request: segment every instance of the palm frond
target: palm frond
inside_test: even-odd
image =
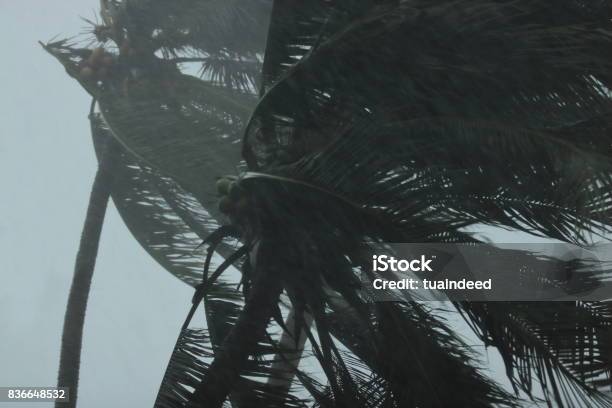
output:
[[[358,318],[359,314],[347,313],[345,308],[334,308],[324,315],[314,312],[319,343],[312,333],[309,338],[323,371],[329,382],[329,389],[318,388],[314,379],[301,372],[298,377],[304,386],[321,406],[390,407],[424,406],[441,407],[453,405],[462,406],[516,406],[517,401],[497,385],[480,374],[466,346],[438,319],[416,303],[406,304],[383,303],[369,306],[369,319]],[[436,393],[437,385],[444,383],[446,388],[446,393]],[[341,352],[333,339],[337,339],[349,352]]]
[[[261,0],[246,2],[234,0],[226,1],[204,1],[184,0],[170,4],[164,1],[154,0],[125,0],[112,7],[106,7],[107,11],[111,8],[115,17],[111,23],[111,32],[120,33],[113,39],[120,45],[129,44],[133,49],[159,54],[168,60],[201,63],[202,75],[232,89],[254,92],[261,73],[261,57],[263,51],[271,4],[270,0]]]
[[[209,365],[207,361],[212,357],[213,353],[211,349],[207,345],[209,342],[209,337],[205,330],[199,329],[186,328],[181,330],[170,359],[159,390],[155,403],[154,408],[177,408],[186,406],[193,390],[198,384],[204,376]]]
[[[183,281],[194,286],[200,281],[203,256],[193,252],[202,240],[186,222],[172,209],[159,190],[159,185],[173,186],[170,180],[163,178],[150,168],[140,163],[129,153],[119,146],[118,157],[114,157],[114,164],[110,170],[115,175],[111,196],[118,211],[129,230],[145,250],[167,270]],[[197,203],[188,193],[178,190],[175,199],[188,206],[203,232],[208,228],[215,229],[216,224]],[[93,113],[90,118],[94,143],[97,149],[100,150],[100,143],[111,134],[99,115]]]
[[[266,31],[272,2],[268,0],[257,0],[250,2],[235,0],[213,0],[209,1],[183,0],[173,3],[157,0],[135,1],[125,0],[127,7],[123,14],[125,18],[121,25],[129,32],[146,36],[152,36],[156,44],[169,50],[175,50],[187,47],[195,48],[211,54],[223,51],[244,55],[254,55],[262,52],[265,45]]]
[[[609,352],[611,348],[609,334],[612,323],[612,316],[609,303],[585,302],[494,302],[489,303],[473,302],[463,302],[456,305],[485,344],[495,346],[500,352],[504,360],[508,376],[516,389],[520,389],[531,395],[534,384],[539,384],[547,401],[554,401],[560,406],[570,406],[583,405],[607,407],[611,402],[604,395],[598,393],[597,389],[603,390],[611,384],[610,368],[612,364]]]
[[[274,364],[273,355],[285,352],[268,333],[268,323],[266,318],[259,323],[265,323],[262,329],[266,335],[258,342],[256,337],[250,337],[254,342],[245,356],[249,356],[232,376],[228,377],[228,370],[233,370],[231,365],[219,365],[217,359],[227,357],[228,353],[227,347],[235,347],[235,341],[244,341],[244,338],[235,339],[228,346],[228,342],[215,341],[206,331],[204,335],[198,331],[193,335],[194,331],[188,328],[201,299],[211,295],[206,304],[207,310],[210,303],[219,300],[228,304],[227,292],[219,293],[219,286],[207,283],[203,288],[197,291],[172,356],[158,396],[158,401],[174,406],[188,406],[200,397],[192,391],[220,374],[228,381],[222,385],[228,391],[222,395],[221,403],[229,393],[229,400],[237,406],[254,407],[305,407],[305,401],[293,394],[299,393],[299,389],[288,390],[284,387],[266,383],[268,379],[282,379],[287,374]],[[217,322],[224,319],[226,326],[221,329],[232,328],[226,335],[230,338],[236,335],[234,327],[240,324],[231,320],[236,309],[225,310],[216,307],[206,311],[213,313],[223,313],[208,321]],[[266,317],[256,309],[251,309],[250,316]],[[210,330],[221,334],[219,327],[209,327]],[[214,297],[220,295],[220,300]],[[252,308],[249,304],[246,309]]]
[[[610,41],[609,5],[594,6],[589,11],[580,1],[564,0],[552,11],[530,1],[504,2],[473,0],[468,3],[411,1],[396,5],[373,8],[363,17],[351,22],[294,65],[266,94],[259,106],[254,120],[261,114],[276,115],[279,126],[308,128],[315,132],[333,123],[350,122],[352,117],[415,118],[437,116],[455,116],[485,120],[497,119],[540,127],[564,125],[609,112],[609,63],[604,56]]]
[[[331,2],[323,0],[317,0],[306,3],[297,1],[275,1],[272,10],[264,60],[262,86],[260,93],[264,93],[276,82],[295,64],[310,53],[318,46],[354,20],[365,15],[377,4],[394,3],[395,0],[376,1],[370,0],[343,0]]]
[[[92,52],[63,45],[47,45],[46,49],[62,63],[70,75],[77,79],[98,102],[103,119],[119,142],[133,155],[165,176],[171,177],[183,188],[195,196],[213,217],[219,219],[223,216],[216,210],[217,200],[214,184],[219,176],[236,172],[239,161],[239,149],[236,144],[240,138],[239,134],[255,100],[250,94],[218,86],[192,76],[180,74],[177,70],[159,60],[145,66],[134,67],[128,62],[119,64],[115,73],[104,82],[85,81],[80,77],[79,65]],[[138,73],[134,78],[134,68]]]
[[[134,159],[128,152],[122,150],[112,169],[116,181],[113,186],[112,197],[126,225],[141,244],[163,267],[188,284],[195,286],[201,282],[203,256],[195,251],[205,234],[218,226],[192,196],[184,191],[169,179],[161,176],[152,169]],[[194,377],[202,379],[206,365],[201,357],[212,357],[237,319],[242,307],[242,295],[227,281],[220,278],[209,284],[204,299],[207,327],[205,339],[202,333],[187,330],[181,334],[163,381],[158,400],[159,407],[182,406],[190,392],[188,388],[198,384]],[[95,141],[110,133],[99,114],[91,117]],[[229,244],[220,239],[213,249],[229,256],[232,250]],[[198,347],[207,343],[206,355],[200,355],[192,350],[205,350]],[[240,399],[246,399],[250,394],[244,390]]]
[[[347,176],[348,167],[337,175],[332,171],[322,172],[331,182],[329,191],[321,187],[324,183],[312,184],[283,176],[248,173],[239,182],[258,210],[252,223],[264,227],[275,220],[283,219],[283,230],[264,228],[260,234],[273,234],[283,240],[297,239],[301,246],[292,250],[302,266],[285,278],[294,311],[298,315],[308,312],[314,315],[319,336],[324,330],[336,337],[353,353],[363,359],[384,382],[393,381],[390,372],[401,371],[399,378],[414,377],[396,367],[385,367],[385,362],[410,361],[411,355],[405,355],[398,359],[390,355],[379,357],[380,350],[399,350],[401,341],[412,342],[436,320],[410,302],[408,307],[416,308],[413,313],[428,321],[422,327],[409,319],[410,313],[396,317],[380,340],[398,335],[403,324],[420,329],[398,340],[398,345],[377,345],[372,324],[381,324],[384,315],[372,315],[355,270],[363,266],[372,257],[362,243],[371,241],[422,242],[445,240],[454,242],[474,240],[461,232],[462,226],[458,224],[454,233],[451,224],[414,213],[399,222],[392,222],[395,212],[376,211],[377,195],[367,196],[353,195],[354,201],[338,195],[343,189],[332,181]],[[610,361],[606,351],[610,346],[606,336],[612,321],[608,313],[588,314],[569,307],[566,312],[544,318],[537,315],[542,310],[558,311],[555,304],[547,309],[527,309],[523,317],[537,334],[527,336],[520,332],[513,333],[511,313],[520,313],[522,307],[510,305],[494,319],[475,303],[468,303],[464,308],[472,312],[471,318],[493,333],[510,333],[489,343],[499,347],[509,364],[534,371],[531,375],[543,385],[545,397],[559,406],[571,406],[576,402],[591,399],[604,407],[608,400],[597,392],[597,387],[608,382]],[[522,252],[519,258],[514,250],[494,249],[502,258],[521,262],[499,262],[505,275],[537,281],[536,270],[551,270],[553,264],[559,267],[560,260]],[[574,265],[570,262],[563,268],[576,267],[586,285],[592,285],[611,275],[609,270],[599,270],[598,265]],[[462,350],[449,336],[446,341],[427,346],[446,348],[435,355],[450,356],[453,350]],[[337,376],[336,357],[331,358],[321,345],[320,359],[329,366],[325,375]],[[521,389],[532,396],[531,377],[524,376],[512,377]],[[331,394],[352,395],[356,386],[345,390],[339,385],[347,382],[337,377]],[[321,300],[326,298],[333,312],[333,323],[326,324]],[[451,366],[467,359],[460,355],[456,360],[440,361],[436,366]],[[461,385],[472,390],[487,390],[475,376],[473,385]],[[426,372],[428,376],[444,375],[451,370]],[[534,359],[548,369],[538,369],[536,363],[523,363]],[[439,334],[422,335],[428,338],[445,338]],[[565,325],[562,319],[574,312],[576,319],[568,318]],[[515,344],[517,349],[503,350],[509,344]],[[440,233],[442,225],[449,228],[444,235]],[[465,369],[455,366],[465,378]],[[415,392],[412,388],[400,387],[408,392]],[[495,391],[490,392],[510,404]],[[523,349],[533,350],[531,354],[522,353]],[[352,163],[337,159],[334,163]],[[368,193],[367,188],[362,188],[359,193]],[[326,286],[335,296],[325,291]],[[408,364],[412,369],[419,364]],[[334,297],[341,299],[340,303],[334,301]],[[423,390],[426,384],[415,388]],[[380,198],[387,192],[383,188]],[[556,373],[551,381],[551,372]]]
[[[399,224],[418,214],[429,214],[429,218],[465,224],[483,223],[509,227],[562,240],[583,243],[588,240],[588,232],[603,234],[609,230],[611,165],[604,149],[603,129],[591,132],[599,135],[589,141],[601,140],[601,147],[581,146],[582,141],[575,143],[565,135],[573,133],[568,127],[544,132],[486,123],[467,123],[461,120],[430,119],[413,121],[409,124],[390,124],[367,127],[344,133],[341,138],[320,152],[308,155],[293,164],[276,168],[274,172],[342,194],[358,204],[386,210]]]

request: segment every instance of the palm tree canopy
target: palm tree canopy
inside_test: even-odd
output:
[[[202,263],[206,263],[204,278],[195,299],[205,303],[209,331],[183,328],[158,398],[157,406],[185,406],[188,400],[229,401],[236,406],[319,406],[374,407],[515,406],[521,402],[480,373],[466,345],[431,308],[414,302],[375,303],[363,296],[356,272],[364,269],[374,242],[475,242],[465,228],[486,224],[582,245],[610,231],[612,61],[607,55],[612,43],[612,6],[605,1],[464,0],[350,1],[211,1],[102,0],[103,24],[94,30],[110,61],[104,72],[95,62],[97,52],[63,40],[44,45],[97,101],[98,109],[91,115],[93,135],[109,134],[122,144],[112,196],[132,233],[154,258],[185,282],[197,286]],[[608,303],[498,303],[455,303],[482,341],[499,349],[514,389],[532,397],[540,393],[551,406],[611,406],[600,390],[610,386],[612,311]],[[325,382],[300,369],[290,392],[260,380],[284,376],[271,363],[285,355],[276,338],[283,319],[280,305],[289,305],[298,317],[290,331],[308,336],[308,355],[319,363]],[[220,274],[232,263],[242,271],[240,290],[228,285]],[[230,188],[224,189],[219,210],[215,181],[221,175],[238,175]],[[229,259],[209,274],[214,249],[222,251]],[[208,260],[191,251],[207,235]],[[242,247],[233,257],[229,237],[239,237]],[[188,74],[192,63],[199,64],[200,78]],[[210,235],[224,221],[231,226]],[[312,315],[313,327],[303,316]]]

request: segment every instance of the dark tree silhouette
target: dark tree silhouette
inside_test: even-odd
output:
[[[520,405],[519,392],[536,399],[539,394],[549,406],[612,406],[602,390],[610,386],[612,308],[602,302],[457,302],[453,304],[484,344],[499,350],[515,393],[507,392],[478,369],[469,349],[431,307],[399,296],[396,302],[374,302],[362,292],[358,275],[370,273],[366,266],[377,242],[479,242],[467,229],[485,225],[511,229],[579,245],[610,232],[612,164],[612,61],[607,55],[612,44],[612,6],[605,1],[559,0],[553,3],[528,0],[289,1],[187,0],[171,3],[160,0],[103,0],[100,22],[91,29],[96,48],[64,39],[43,45],[98,102],[91,118],[94,142],[105,135],[120,143],[114,158],[112,197],[126,224],[143,247],[168,270],[197,289],[161,385],[155,406],[250,407],[492,407]],[[198,305],[205,304],[206,329],[193,328],[191,320]],[[207,253],[193,252],[202,241]]]
[[[69,402],[56,402],[56,407],[76,407],[81,352],[85,315],[104,220],[113,182],[112,163],[112,159],[117,149],[116,142],[112,139],[106,139],[104,149],[92,187],[78,251],[76,258],[75,267],[67,304],[61,343],[59,372],[58,373],[58,387],[68,387],[72,392],[69,396]]]

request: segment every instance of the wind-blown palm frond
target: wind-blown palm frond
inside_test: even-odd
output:
[[[113,186],[112,196],[123,219],[146,250],[165,267],[180,278],[193,285],[200,281],[203,256],[194,253],[194,248],[201,240],[186,223],[190,218],[203,231],[215,223],[205,218],[192,198],[169,180],[162,177],[146,166],[138,163],[128,152],[123,150],[112,169],[117,181]],[[221,347],[222,341],[235,324],[240,313],[242,297],[235,287],[218,277],[214,282],[210,283],[204,297],[205,309],[208,325],[206,338],[195,336],[196,332],[187,331],[181,334],[163,382],[158,401],[159,406],[182,406],[189,386],[193,386],[196,373],[200,373],[199,380],[205,375],[206,362],[196,352],[202,344],[208,349],[211,357]],[[247,366],[232,392],[232,400],[239,406],[302,406],[301,400],[285,395],[284,388],[267,385],[256,379],[267,379],[282,375],[276,369],[272,369],[272,361],[267,354],[276,353],[279,348],[259,345],[258,357]],[[101,138],[109,133],[100,115],[92,115],[92,128],[95,138]],[[173,200],[186,208],[178,212],[164,200]],[[188,216],[184,215],[189,211],[194,212]],[[162,181],[164,186],[160,192]]]
[[[286,72],[268,87],[249,123],[243,153],[251,168],[273,173],[268,178],[286,186],[260,194],[278,198],[273,205],[262,199],[255,204],[261,215],[297,220],[329,232],[347,226],[338,208],[348,209],[337,196],[368,211],[361,218],[352,217],[354,233],[362,227],[373,237],[402,236],[398,229],[408,233],[413,225],[459,228],[472,224],[485,223],[518,229],[571,242],[587,242],[589,232],[604,233],[609,227],[610,144],[609,139],[611,100],[608,88],[612,66],[601,58],[612,42],[609,7],[601,3],[588,7],[577,1],[563,1],[553,13],[532,2],[413,2],[373,9],[365,18],[358,17],[333,35],[310,35],[304,40],[302,58],[286,70],[288,43],[275,46],[276,63],[270,65],[270,78]],[[566,358],[573,352],[579,354],[577,330],[555,339],[571,346],[561,352],[548,342],[534,354],[573,384],[596,378],[602,367]],[[573,323],[593,333],[587,341],[598,342],[611,320],[604,314],[597,322],[578,312],[582,306],[573,304],[568,308],[581,317]],[[570,405],[593,390],[567,390],[562,383],[554,383],[547,391],[547,400]],[[298,9],[295,18],[310,18],[313,25],[320,21],[318,9],[313,6],[311,16]],[[297,186],[302,184],[315,198],[296,195]],[[602,344],[592,353],[601,359],[608,344]],[[545,369],[535,373],[545,385],[548,375]],[[384,231],[380,223],[365,221],[368,217],[394,227]],[[277,30],[293,30],[272,18]],[[539,320],[534,330],[541,334],[547,330]],[[307,208],[318,208],[326,213],[324,219]],[[315,265],[309,270],[321,270],[334,262],[327,258],[328,265]],[[334,282],[350,282],[346,275],[336,276]],[[528,317],[536,322],[537,308]],[[525,348],[535,339],[523,339]],[[563,371],[569,366],[581,373]],[[481,310],[474,313],[486,321]],[[527,388],[524,376],[518,381]],[[288,42],[295,46],[296,35]]]
[[[103,1],[101,12],[105,25],[93,28],[97,39],[104,42],[111,39],[120,46],[129,49],[140,49],[149,54],[157,53],[175,61],[201,63],[202,74],[209,79],[221,79],[221,83],[233,89],[253,91],[260,78],[261,62],[271,4],[270,0],[259,0],[248,2],[235,0],[225,1],[210,1],[184,0],[172,3],[156,0],[124,0],[122,1]]]
[[[370,215],[333,195],[307,189],[298,183],[289,183],[279,177],[249,174],[239,182],[239,187],[251,201],[250,206],[257,209],[248,223],[256,228],[252,235],[263,238],[261,245],[268,245],[275,250],[271,253],[258,249],[255,270],[261,261],[276,268],[292,267],[291,272],[282,274],[282,281],[296,315],[301,316],[307,312],[313,316],[316,326],[316,338],[312,328],[304,320],[295,322],[299,329],[293,333],[307,332],[319,362],[332,388],[332,398],[338,406],[373,406],[364,395],[357,393],[358,385],[349,359],[347,363],[338,349],[334,336],[340,339],[349,350],[367,362],[378,377],[377,384],[390,384],[385,397],[395,406],[404,406],[409,401],[425,406],[437,406],[430,393],[398,392],[406,386],[404,378],[417,376],[420,380],[437,375],[444,375],[444,370],[436,374],[422,371],[426,369],[418,355],[411,355],[416,364],[406,364],[406,358],[398,359],[387,368],[379,360],[381,349],[393,350],[385,342],[388,336],[397,335],[392,324],[373,337],[377,329],[372,325],[380,321],[380,316],[369,310],[373,307],[360,295],[361,287],[354,274],[353,267],[363,265],[364,259],[370,259],[357,244],[364,238],[373,237],[386,225],[383,218]],[[470,393],[464,393],[467,400],[479,402],[483,406],[492,406],[497,403],[512,406],[512,398],[481,376],[475,368],[465,365],[469,359],[459,351],[456,357],[449,356],[448,350],[456,350],[453,336],[440,336],[430,346],[442,360],[448,358],[445,364],[447,372],[453,367],[469,385]],[[350,316],[366,340],[361,344],[356,343],[329,320],[325,311],[328,307],[335,310],[337,319],[347,321]],[[195,396],[207,401],[222,401],[226,395],[218,383],[213,389],[205,378],[206,390]],[[411,328],[417,320],[425,327],[435,319],[418,312],[410,324],[409,313],[397,318]],[[349,306],[351,317],[344,309],[339,312],[325,288],[335,291]],[[256,339],[234,339],[231,343],[236,342],[243,348]],[[440,232],[433,224],[425,238],[431,239]],[[285,219],[282,232],[274,228],[275,221]],[[228,337],[237,330],[247,330],[238,321]],[[313,208],[330,209],[325,215],[312,212]],[[400,343],[414,337],[414,333],[396,340]],[[230,377],[225,376],[228,389],[232,388]],[[271,236],[279,240],[274,244],[267,242]],[[412,232],[414,238],[425,230]],[[437,337],[432,334],[423,336],[433,339]],[[232,370],[240,370],[240,363],[236,365]],[[415,389],[426,389],[421,385],[415,385]],[[316,231],[306,226],[317,225]],[[376,222],[380,222],[379,228],[375,229]],[[395,393],[390,390],[392,386],[396,387]],[[252,293],[253,298],[263,299]],[[394,228],[388,230],[399,234]],[[224,372],[219,365],[216,370]],[[271,301],[268,293],[266,302]],[[258,279],[259,272],[252,279]]]
[[[200,229],[197,234],[173,209],[163,196],[159,189],[162,184],[169,189],[173,187],[170,180],[163,178],[150,168],[140,163],[129,153],[119,147],[118,154],[111,170],[115,176],[111,195],[119,213],[122,217],[128,228],[146,251],[166,269],[185,282],[193,286],[200,282],[203,259],[202,255],[194,252],[204,236],[218,228],[218,224],[207,215],[203,208],[197,206],[197,201],[184,192],[174,195],[174,199],[187,206],[192,218],[196,220]],[[91,120],[92,132],[96,150],[100,149],[100,143],[111,135],[99,115],[92,113]]]
[[[357,394],[359,402],[353,406],[373,407],[382,406],[400,407],[417,406],[514,406],[518,402],[481,375],[475,365],[469,366],[464,363],[472,358],[465,345],[429,310],[415,303],[380,303],[371,307],[371,327],[366,327],[367,322],[347,319],[345,314],[336,313],[330,314],[329,329],[352,353],[342,356],[350,375],[354,379],[356,390],[350,391]],[[338,399],[344,395],[335,391],[328,396],[338,406],[344,406]],[[446,384],[446,393],[435,393],[439,384]],[[361,365],[361,370],[355,369]]]
[[[211,213],[215,213],[217,199],[213,184],[220,175],[235,173],[238,160],[235,144],[237,133],[241,128],[241,116],[249,113],[247,105],[235,105],[233,97],[228,97],[223,89],[208,85],[199,80],[183,76],[177,78],[176,91],[184,100],[145,95],[137,101],[118,98],[108,95],[101,96],[99,100],[103,116],[113,131],[130,150],[161,171],[171,176],[195,196]],[[237,113],[231,109],[243,109]]]
[[[113,186],[112,197],[126,224],[147,251],[167,269],[185,282],[195,286],[201,281],[203,257],[193,252],[201,240],[193,231],[198,228],[191,228],[180,215],[166,201],[170,197],[159,192],[161,182],[165,183],[165,194],[169,193],[171,187],[175,191],[181,191],[179,187],[158,175],[151,169],[130,158],[130,154],[123,151],[112,170],[117,181]],[[211,357],[236,321],[241,311],[242,295],[227,281],[219,278],[210,284],[204,298],[208,334],[204,338],[196,332],[186,331],[181,334],[164,379],[158,402],[159,406],[180,406],[185,397],[189,386],[193,387],[198,382],[193,378],[202,378],[205,373],[206,364],[197,352],[203,344],[209,351],[205,357]],[[267,354],[263,352],[245,371],[244,375],[250,377],[241,379],[232,393],[232,400],[239,406],[301,406],[298,399],[277,393],[276,389],[252,378],[272,378],[280,374],[270,368],[273,361],[260,360]],[[170,196],[184,206],[192,204],[191,211],[197,206],[186,192]],[[198,210],[189,217],[198,221],[197,226],[204,231],[215,223],[211,221],[202,222],[203,214]],[[92,116],[92,125],[95,132],[108,132],[99,116]],[[220,252],[230,254],[226,243],[226,248]],[[269,405],[273,401],[277,401],[277,405]],[[218,244],[214,249],[219,250]]]
[[[296,160],[309,152],[318,151],[340,137],[351,155],[353,147],[358,150],[363,127],[367,126],[373,155],[387,156],[408,173],[422,171],[435,195],[422,194],[456,214],[468,213],[478,220],[514,227],[522,224],[530,230],[561,239],[580,240],[575,231],[605,219],[608,202],[610,144],[605,136],[610,129],[611,96],[606,86],[611,63],[602,57],[612,41],[609,21],[595,14],[573,13],[579,2],[562,2],[547,25],[535,30],[534,25],[544,23],[543,9],[531,2],[497,2],[473,1],[473,6],[449,2],[432,3],[408,2],[396,7],[376,9],[367,18],[359,19],[323,43],[296,64],[265,94],[250,122],[245,143],[245,156],[252,166],[264,168]],[[557,213],[564,210],[587,211],[593,222],[585,222],[582,214]],[[563,219],[559,226],[546,217],[545,211]],[[270,120],[275,123],[262,140],[261,130],[264,122],[270,127]],[[445,46],[433,47],[443,34],[446,41]],[[463,12],[467,8],[477,12],[477,16]],[[359,65],[377,61],[374,66]],[[467,24],[478,19],[482,24]]]
[[[316,147],[318,141],[310,133],[316,133],[330,125],[337,126],[364,117],[382,120],[413,119],[436,116],[483,120],[503,120],[539,128],[570,124],[609,112],[609,96],[606,92],[610,63],[604,56],[609,43],[609,21],[604,17],[610,6],[593,6],[596,10],[580,12],[582,2],[569,0],[558,3],[554,11],[529,1],[512,2],[475,0],[468,3],[412,1],[374,9],[363,18],[356,20],[322,43],[296,64],[267,92],[255,115],[276,115],[279,126],[309,130],[291,135],[291,139],[306,138]],[[255,127],[246,142],[254,143]],[[326,141],[335,132],[328,128]]]
[[[167,270],[186,283],[195,286],[202,282],[202,266],[204,262],[204,256],[196,250],[202,240],[211,232],[217,230],[219,226],[190,194],[184,191],[169,178],[161,176],[154,170],[135,159],[130,153],[117,146],[118,155],[114,159],[114,164],[110,170],[114,177],[111,195],[116,206],[126,225],[145,250]],[[210,343],[211,353],[218,347],[238,318],[242,307],[242,295],[230,281],[220,278],[211,283],[203,299],[207,324],[206,344]],[[196,367],[202,367],[195,354],[192,360],[186,359],[182,351],[183,341],[192,342],[194,333],[184,332],[179,339],[176,359],[171,361],[168,371],[173,379],[177,372],[185,369],[190,379]],[[101,142],[111,135],[100,114],[93,113],[90,117],[94,141],[99,151]],[[231,256],[231,242],[222,239],[224,235],[215,244],[214,250],[225,256]],[[185,380],[162,386],[174,390],[178,399],[183,393]],[[165,400],[166,391],[160,391],[161,407],[170,403]],[[183,366],[185,362],[194,366],[189,369]],[[246,390],[242,392],[244,400],[249,395]]]
[[[63,42],[46,45],[46,49],[59,59],[70,74],[77,79],[98,102],[102,116],[114,135],[129,152],[164,175],[171,177],[184,189],[194,195],[214,218],[221,220],[222,216],[217,210],[217,196],[213,185],[219,176],[236,172],[239,161],[239,149],[236,145],[240,138],[240,132],[255,100],[253,96],[243,92],[222,87],[178,72],[173,64],[165,64],[163,60],[155,60],[145,67],[133,67],[128,61],[118,64],[115,75],[103,82],[84,81],[79,75],[79,65],[90,56],[91,51],[75,48]],[[138,74],[134,77],[134,68]]]
[[[200,329],[185,328],[181,331],[166,370],[155,404],[155,408],[169,408],[188,407],[192,394],[192,389],[196,387],[206,375],[214,354],[207,331]],[[270,361],[259,360],[252,360],[232,394],[232,402],[238,406],[243,406],[251,408],[265,407],[292,408],[303,408],[307,406],[305,401],[293,396],[278,392],[277,388],[261,382],[260,378],[267,379],[280,375],[270,368]]]
[[[228,302],[227,292],[219,292],[213,281],[213,276],[218,276],[224,265],[221,265],[204,283],[202,288],[196,292],[193,302],[176,345],[158,396],[158,402],[168,401],[166,406],[170,407],[189,406],[194,397],[191,391],[187,391],[186,386],[194,388],[217,374],[214,368],[219,362],[212,357],[222,358],[228,355],[227,342],[216,342],[207,334],[193,339],[198,342],[192,347],[199,347],[203,350],[211,350],[207,355],[195,353],[187,356],[182,350],[185,339],[193,331],[188,328],[201,299],[209,295],[209,302],[217,300]],[[264,335],[253,346],[244,356],[251,355],[235,374],[230,382],[217,385],[227,389],[232,405],[250,407],[305,407],[305,400],[292,394],[300,391],[292,389],[290,394],[281,382],[277,385],[265,383],[270,379],[282,379],[286,374],[281,367],[275,364],[274,357],[277,353],[285,353],[284,349],[278,345],[270,334],[267,316],[252,308],[250,317],[256,316],[264,319],[260,321]],[[233,327],[240,324],[231,320],[235,310],[229,310],[229,315],[217,316],[217,319],[209,318],[209,331],[216,331],[218,337],[228,326]],[[261,290],[268,291],[269,287],[255,283],[255,291]],[[226,320],[226,326],[211,326],[211,323],[219,322],[221,318]],[[219,313],[225,310],[211,307],[210,312]],[[246,253],[239,250],[232,256]],[[231,330],[226,336],[236,336]],[[210,304],[205,303],[208,313]],[[214,297],[220,295],[220,300]],[[226,366],[231,371],[232,366]],[[247,304],[247,309],[252,307]]]
[[[297,178],[346,195],[355,201],[372,207],[387,208],[398,222],[408,219],[415,213],[428,212],[430,217],[468,224],[483,223],[509,227],[562,240],[585,243],[584,232],[606,232],[610,211],[609,190],[612,168],[601,149],[583,148],[562,138],[554,139],[565,130],[540,132],[488,124],[470,124],[460,120],[431,119],[368,127],[348,131],[338,140],[319,153],[308,156],[283,170],[279,168],[277,172],[293,173]]]
[[[302,181],[267,175],[247,174],[240,184],[257,200],[258,215],[294,221],[284,223],[284,228],[308,249],[301,256],[306,276],[295,272],[285,280],[291,289],[293,306],[296,314],[310,312],[320,321],[325,314],[313,311],[310,298],[333,298],[321,290],[327,285],[339,294],[349,307],[338,307],[331,302],[329,307],[334,311],[333,322],[327,329],[352,352],[364,359],[375,372],[379,361],[407,361],[408,357],[393,359],[391,355],[380,359],[374,350],[397,350],[399,346],[370,348],[369,343],[374,341],[369,322],[379,322],[381,317],[369,318],[364,310],[368,310],[367,299],[362,299],[360,282],[356,280],[353,267],[364,265],[370,257],[362,253],[356,242],[365,242],[373,238],[401,242],[412,242],[469,240],[469,236],[456,233],[438,234],[438,225],[416,214],[406,218],[414,224],[403,223],[384,222],[392,218],[393,213],[373,213],[366,208],[360,209],[312,186],[308,187]],[[514,367],[533,367],[533,376],[544,385],[547,398],[563,406],[593,397],[602,407],[608,401],[595,390],[609,381],[609,368],[612,362],[608,352],[610,344],[606,336],[612,321],[605,304],[591,303],[587,306],[580,303],[564,304],[566,312],[562,313],[557,305],[515,303],[510,303],[493,316],[489,310],[498,311],[497,304],[478,308],[479,303],[459,304],[488,336],[493,336],[495,341],[487,339],[487,343],[498,347],[509,365],[508,372]],[[521,253],[521,263],[511,262],[498,265],[507,276],[519,276],[523,271],[551,270],[560,260]],[[602,270],[596,265],[578,266],[586,283],[594,284],[610,276],[610,270]],[[532,375],[510,376],[530,396],[532,392]],[[529,336],[522,332],[523,325],[513,323],[513,312],[528,323]],[[402,319],[397,319],[394,331],[390,329],[381,338],[397,336]],[[516,251],[496,249],[503,256],[517,259]],[[531,359],[535,359],[552,371],[537,369]],[[371,201],[362,196],[365,202],[376,203],[377,195],[373,195]],[[320,212],[312,213],[312,207],[326,212],[324,218]],[[526,276],[532,283],[537,281],[538,276]],[[317,225],[316,230],[307,229],[307,225]],[[415,376],[394,368],[405,376]],[[454,348],[442,342],[439,347]],[[552,373],[557,377],[552,380],[546,380]],[[570,261],[562,270],[572,266]],[[503,338],[494,337],[504,332]],[[519,350],[532,350],[531,354]],[[276,197],[272,202],[266,197]],[[435,354],[447,355],[448,351]],[[350,330],[342,330],[347,324]],[[395,228],[384,228],[391,224]],[[416,338],[415,333],[407,337]]]
[[[465,302],[458,305],[459,310],[466,314],[467,320],[473,324],[476,332],[486,345],[493,345],[499,350],[505,362],[508,376],[516,388],[520,387],[530,395],[536,378],[548,401],[556,401],[565,400],[568,406],[585,405],[609,406],[610,401],[593,392],[594,389],[606,389],[610,386],[612,362],[609,351],[611,346],[609,336],[612,325],[610,303],[578,302],[518,302],[471,303]]]
[[[341,0],[332,2],[324,0],[315,0],[307,3],[298,1],[275,1],[273,6],[264,62],[261,93],[267,91],[276,82],[295,64],[311,52],[320,44],[328,39],[339,30],[343,28],[352,21],[367,14],[376,5],[393,4],[396,0]]]
[[[153,38],[155,45],[171,50],[175,50],[187,47],[196,48],[211,54],[225,52],[247,56],[252,56],[263,51],[272,1],[266,0],[258,0],[247,2],[236,0],[211,0],[207,1],[183,0],[171,3],[159,0],[134,1],[126,0],[124,2],[126,10],[122,13],[124,20],[120,23],[128,32]]]
[[[154,407],[157,408],[171,408],[184,407],[189,400],[191,393],[191,389],[196,387],[206,371],[208,365],[207,361],[213,356],[213,352],[207,345],[209,341],[207,333],[201,329],[196,329],[186,328],[182,330],[176,343],[162,381]]]

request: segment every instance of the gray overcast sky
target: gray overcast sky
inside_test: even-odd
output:
[[[88,128],[87,115],[90,99],[77,83],[68,77],[61,66],[41,49],[36,41],[49,39],[58,34],[69,36],[79,33],[85,24],[78,16],[92,18],[99,2],[92,0],[35,1],[0,0],[0,37],[4,39],[0,70],[2,85],[0,103],[0,270],[0,386],[42,386],[55,385],[63,316],[77,247],[96,164]],[[104,229],[86,320],[79,406],[90,408],[107,407],[111,395],[114,408],[151,407],[168,358],[180,326],[190,304],[192,290],[163,270],[146,254],[126,230],[115,209],[111,205]],[[39,403],[31,405],[40,408],[52,405]],[[30,404],[18,403],[18,407],[25,408]],[[0,407],[12,405],[0,402]]]

